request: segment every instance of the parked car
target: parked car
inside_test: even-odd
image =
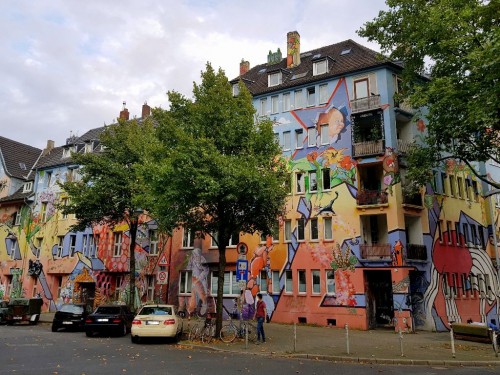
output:
[[[88,337],[92,336],[96,333],[114,333],[120,335],[126,335],[130,330],[134,316],[128,306],[124,305],[103,305],[96,308],[96,310],[91,314],[89,314],[85,320],[85,332]]]
[[[91,306],[84,304],[65,304],[55,313],[52,325],[52,332],[57,332],[60,328],[76,330],[84,330],[85,321],[86,317],[91,313],[92,313]]]
[[[8,311],[8,302],[6,301],[0,301],[0,324],[6,324],[7,322],[6,318]]]
[[[131,334],[131,341],[134,343],[138,343],[142,337],[167,337],[177,339],[179,339],[182,333],[183,327],[183,320],[176,313],[175,307],[172,305],[160,304],[150,304],[142,306],[132,323]]]
[[[36,324],[40,318],[41,308],[43,304],[43,300],[40,298],[15,298],[11,299],[8,305],[8,310],[6,316],[6,320],[7,324],[11,325],[15,323],[22,322],[27,322],[32,325]]]

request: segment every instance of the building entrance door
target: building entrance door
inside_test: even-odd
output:
[[[390,270],[374,270],[372,271],[364,271],[366,296],[366,303],[368,323],[368,328],[373,329],[385,327],[392,327],[394,314],[392,287],[392,279]]]

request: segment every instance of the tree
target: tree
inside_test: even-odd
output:
[[[389,10],[379,12],[378,17],[367,23],[358,31],[359,35],[379,43],[384,53],[389,53],[391,58],[403,62],[403,91],[400,96],[415,108],[427,107],[428,132],[424,138],[424,145],[413,149],[410,159],[419,163],[410,163],[408,177],[422,186],[430,180],[432,168],[442,163],[454,163],[450,159],[467,164],[472,172],[479,178],[495,188],[500,188],[500,181],[493,181],[480,170],[475,162],[495,161],[500,163],[500,87],[499,83],[500,59],[500,9],[498,1],[476,0],[386,0]]]
[[[144,198],[161,227],[168,229],[181,226],[201,236],[212,235],[217,244],[219,256],[216,330],[218,334],[222,325],[222,314],[224,275],[226,264],[226,248],[232,233],[239,232],[269,234],[278,218],[283,212],[287,193],[285,181],[289,178],[284,163],[280,163],[281,149],[275,140],[271,120],[255,121],[255,112],[249,91],[240,82],[240,94],[233,97],[231,87],[223,71],[216,71],[207,63],[206,70],[201,74],[202,84],[194,84],[192,101],[175,92],[169,92],[168,97],[171,104],[169,111],[155,110],[154,115],[161,147],[150,147],[150,160],[143,165],[143,179],[147,187]]]
[[[106,127],[100,135],[100,141],[104,151],[91,153],[71,153],[72,161],[81,167],[80,171],[82,178],[78,181],[68,181],[62,184],[62,188],[67,192],[70,198],[69,204],[60,207],[65,214],[75,214],[77,221],[70,229],[75,230],[82,230],[89,226],[101,224],[113,226],[124,221],[129,225],[130,238],[129,263],[130,273],[128,305],[134,310],[135,292],[135,245],[139,216],[144,207],[138,204],[138,198],[142,189],[138,175],[138,166],[143,159],[142,155],[147,144],[154,143],[154,128],[149,120],[140,123],[136,120],[126,121],[120,119],[118,123]]]

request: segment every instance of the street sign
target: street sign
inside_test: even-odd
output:
[[[241,242],[237,244],[237,250],[239,255],[246,255],[248,251],[248,247],[245,242]]]
[[[239,281],[247,281],[248,279],[248,260],[246,260],[238,259],[237,262],[236,267],[236,280]]]
[[[157,276],[157,284],[162,285],[167,284],[168,282],[168,272],[166,271],[158,271]]]
[[[162,255],[159,260],[158,263],[159,266],[168,266],[168,260],[165,254],[162,254]]]

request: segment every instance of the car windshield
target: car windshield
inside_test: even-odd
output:
[[[100,306],[102,307],[98,307],[95,312],[97,314],[119,314],[120,312],[120,307],[118,306]]]
[[[65,305],[63,305],[60,310],[61,312],[65,312],[77,314],[83,313],[84,310],[82,306],[67,304]]]
[[[138,315],[172,315],[172,308],[167,306],[147,306],[142,308]]]

